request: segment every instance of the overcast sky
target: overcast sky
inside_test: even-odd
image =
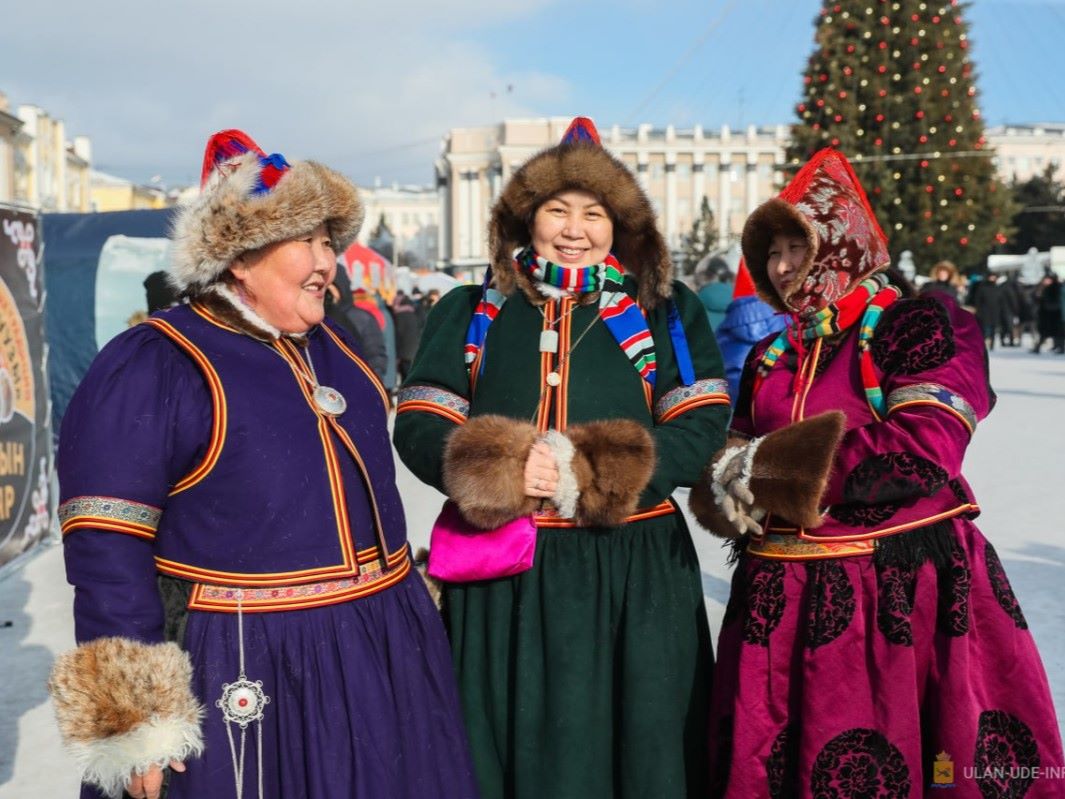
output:
[[[196,182],[205,139],[216,129],[241,126],[268,151],[324,161],[366,185],[374,180],[429,183],[441,138],[449,128],[485,124],[510,116],[591,115],[601,127],[642,123],[707,126],[790,123],[800,94],[800,72],[811,48],[817,0],[521,0],[288,0],[168,0],[6,0],[0,35],[0,88],[14,105],[37,104],[66,122],[68,136],[90,135],[96,168],[142,182],[158,174],[169,186]],[[1065,121],[1065,0],[976,0],[968,10],[986,122]]]

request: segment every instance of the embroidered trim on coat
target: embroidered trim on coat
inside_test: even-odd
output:
[[[103,529],[135,535],[150,540],[154,538],[163,511],[153,506],[118,498],[99,496],[78,496],[66,501],[57,509],[63,535],[78,529],[91,528]]]
[[[701,379],[689,386],[679,386],[666,393],[656,404],[655,409],[656,423],[661,424],[669,421],[697,407],[714,404],[730,405],[728,383],[725,379]]]
[[[463,424],[468,416],[470,404],[465,398],[440,388],[424,385],[417,385],[402,388],[398,394],[397,414],[418,411],[434,413],[458,424]]]
[[[888,397],[887,404],[889,414],[903,408],[918,405],[933,405],[943,408],[957,417],[968,429],[970,436],[974,433],[977,423],[977,415],[971,405],[961,396],[942,385],[934,383],[919,383],[905,386],[892,391]]]

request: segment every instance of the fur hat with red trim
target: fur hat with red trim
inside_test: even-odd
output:
[[[365,214],[355,186],[339,173],[313,161],[289,163],[280,153],[267,155],[248,135],[238,130],[227,130],[214,134],[207,143],[202,172],[200,196],[177,211],[171,231],[171,281],[182,294],[195,295],[221,279],[236,256],[269,244],[305,235],[324,222],[338,252],[342,251],[356,238]]]
[[[744,259],[760,297],[778,311],[806,316],[839,300],[870,275],[888,267],[890,262],[887,240],[870,206],[860,182],[843,154],[830,148],[816,153],[779,196],[759,206],[746,221],[741,240]],[[790,233],[806,238],[808,245],[806,258],[791,282],[787,296],[780,297],[768,278],[768,249],[776,233]]]
[[[489,228],[489,250],[496,289],[509,296],[520,284],[520,278],[513,266],[513,252],[531,242],[531,224],[537,208],[553,196],[569,190],[585,191],[597,197],[607,209],[613,222],[613,253],[639,284],[639,302],[645,308],[652,308],[672,294],[672,266],[667,245],[657,227],[653,206],[627,166],[604,149],[593,121],[577,116],[570,125],[559,144],[537,154],[515,171],[493,208]]]

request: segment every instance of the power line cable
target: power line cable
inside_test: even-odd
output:
[[[706,28],[668,70],[662,79],[640,103],[625,121],[626,125],[631,124],[637,119],[639,114],[654,100],[661,91],[673,78],[682,66],[702,47],[713,32],[719,27],[738,4],[738,0],[730,0],[721,14],[712,20]]]

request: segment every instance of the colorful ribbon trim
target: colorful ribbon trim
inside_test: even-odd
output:
[[[975,410],[962,396],[939,384],[933,383],[908,384],[889,393],[886,403],[887,415],[908,407],[926,405],[939,407],[951,413],[965,425],[971,436],[975,431],[978,420]]]
[[[691,386],[680,386],[668,392],[659,399],[655,406],[656,424],[663,424],[695,408],[707,405],[717,404],[730,405],[730,400],[727,380],[719,379],[705,379],[696,381]]]
[[[469,401],[458,395],[440,388],[424,385],[405,386],[398,394],[397,415],[409,412],[422,411],[436,414],[458,424],[463,424],[468,417],[470,405]]]

